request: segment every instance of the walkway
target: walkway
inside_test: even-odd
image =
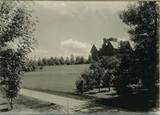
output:
[[[86,102],[84,101],[74,99],[61,96],[58,96],[50,94],[40,92],[28,90],[26,89],[21,89],[20,94],[23,95],[27,96],[41,100],[46,101],[48,102],[57,104],[63,106],[67,107],[69,109],[73,109],[78,106],[80,106]]]

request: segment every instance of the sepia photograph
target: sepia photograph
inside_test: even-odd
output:
[[[158,114],[160,113],[159,102],[159,88],[160,84],[159,79],[159,25],[160,3],[157,1],[75,1],[21,1],[17,0],[11,1],[4,0],[0,2],[0,114]]]

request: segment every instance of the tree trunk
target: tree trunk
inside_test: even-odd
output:
[[[10,110],[14,109],[13,108],[13,104],[12,103],[13,99],[11,98],[12,99],[7,99],[10,107]]]
[[[98,92],[100,92],[100,85],[98,85]]]
[[[109,87],[109,92],[110,90],[110,85]]]
[[[11,105],[11,111],[13,108],[13,102],[12,104],[13,99],[11,97],[10,107]]]

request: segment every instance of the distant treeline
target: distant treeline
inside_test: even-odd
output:
[[[92,61],[92,59],[90,55],[89,54],[88,59],[86,59],[82,56],[78,56],[74,57],[73,53],[70,57],[66,57],[65,60],[63,57],[57,58],[59,57],[53,57],[47,58],[45,57],[41,59],[40,57],[38,60],[37,60],[30,58],[32,59],[27,59],[26,61],[26,65],[24,69],[23,70],[27,72],[32,71],[36,71],[34,70],[38,69],[42,70],[43,68],[43,66],[47,66],[62,65],[68,65],[83,64],[90,64]]]

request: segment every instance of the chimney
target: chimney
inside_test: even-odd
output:
[[[107,42],[106,38],[103,38],[103,44],[107,43]]]

